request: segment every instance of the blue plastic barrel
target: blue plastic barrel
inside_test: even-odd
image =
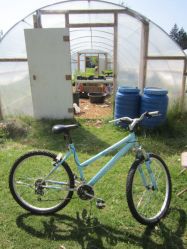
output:
[[[142,126],[148,128],[153,128],[164,123],[166,120],[167,111],[168,103],[168,97],[167,95],[168,91],[164,89],[156,88],[145,88],[144,91],[143,95],[141,97],[140,110],[140,114],[141,114],[147,111],[159,111],[160,115],[161,116],[150,118],[151,119],[144,118],[144,119],[141,123]]]
[[[137,88],[129,87],[119,87],[116,94],[115,101],[115,114],[114,112],[115,119],[120,118],[125,116],[128,117],[133,118],[138,117],[139,111],[140,97],[139,92],[141,91]],[[125,125],[121,125],[125,127],[127,126]]]

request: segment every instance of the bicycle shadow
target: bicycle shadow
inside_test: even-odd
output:
[[[177,212],[179,215],[179,219],[175,221],[178,225],[175,231],[171,230],[165,224],[161,222],[158,226],[159,232],[152,228],[146,227],[144,231],[142,228],[142,234],[138,232],[132,228],[131,232],[129,228],[124,230],[117,229],[107,225],[100,223],[98,219],[94,217],[89,217],[87,210],[84,209],[82,213],[77,212],[76,217],[72,217],[65,215],[55,214],[51,216],[43,216],[42,217],[46,218],[39,222],[42,223],[42,227],[40,230],[30,224],[36,224],[37,219],[41,216],[35,216],[31,214],[23,214],[17,217],[16,221],[18,228],[24,229],[28,233],[32,235],[41,239],[45,239],[59,241],[63,242],[68,241],[73,241],[79,244],[81,249],[102,249],[111,248],[115,247],[118,243],[124,243],[124,248],[128,248],[128,245],[133,245],[138,246],[145,249],[150,249],[176,248],[185,249],[185,245],[183,244],[182,237],[184,235],[186,227],[186,215],[184,210],[180,209],[172,209],[172,212]],[[28,225],[27,222],[28,219],[33,220]],[[159,237],[160,235],[161,242],[157,242]],[[154,240],[155,235],[158,239]]]
[[[44,149],[57,151],[61,151],[61,150],[65,151],[67,150],[67,146],[65,141],[64,140],[64,135],[62,134],[53,134],[52,131],[52,126],[58,124],[66,124],[77,123],[77,121],[75,120],[39,120],[35,122],[32,122],[32,136],[30,140],[28,141],[27,139],[27,143],[39,149]],[[92,128],[90,131],[90,126],[82,125],[80,123],[78,128],[74,129],[70,132],[73,142],[75,142],[78,153],[79,151],[89,153],[87,154],[93,153],[93,149],[98,152],[104,148],[106,148],[110,146],[107,142],[101,139],[97,133],[98,132],[92,132]]]
[[[162,222],[159,223],[158,226],[160,237],[162,237],[162,241],[164,241],[160,244],[158,244],[150,240],[150,239],[151,234],[152,236],[153,230],[147,227],[142,237],[143,241],[143,248],[146,249],[150,248],[157,249],[161,249],[165,248],[176,249],[180,248],[181,249],[186,249],[186,244],[185,246],[181,237],[185,236],[186,230],[186,225],[187,219],[186,212],[182,209],[176,208],[172,208],[171,207],[169,216],[171,216],[170,220],[173,221],[168,225],[171,227],[168,227]],[[173,222],[176,215],[177,212],[179,214],[179,218],[175,220],[176,229],[174,231],[174,227]]]

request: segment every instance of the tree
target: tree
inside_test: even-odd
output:
[[[178,33],[179,44],[183,49],[187,49],[187,33],[183,30],[185,29],[181,28]]]
[[[173,28],[171,29],[170,34],[169,34],[171,38],[177,42],[178,40],[178,35],[179,29],[177,25],[178,24],[174,24]]]
[[[182,49],[187,49],[187,34],[183,28],[179,29],[176,23],[171,30],[169,36],[170,34],[170,37],[180,45]]]

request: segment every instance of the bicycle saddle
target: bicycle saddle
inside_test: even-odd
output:
[[[63,133],[68,133],[70,130],[78,127],[78,124],[73,124],[69,125],[54,125],[52,128],[52,132],[56,134],[62,133],[65,132]]]

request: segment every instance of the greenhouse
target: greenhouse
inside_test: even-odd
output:
[[[43,117],[58,118],[70,118],[74,115],[72,110],[73,102],[73,94],[72,80],[76,86],[82,82],[98,82],[111,87],[114,95],[119,86],[138,87],[141,91],[146,87],[156,87],[166,89],[168,93],[170,106],[178,103],[183,110],[187,108],[186,84],[187,68],[187,58],[185,52],[169,37],[167,33],[149,19],[129,8],[106,1],[94,0],[75,0],[73,1],[64,1],[40,8],[13,26],[3,37],[0,42],[0,98],[3,115],[16,115],[25,114],[39,118]],[[92,72],[97,73],[97,78],[93,78]]]

